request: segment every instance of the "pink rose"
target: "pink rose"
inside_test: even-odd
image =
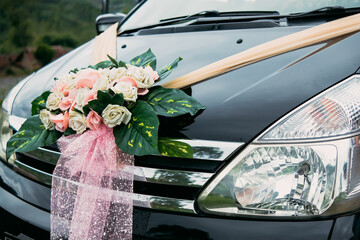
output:
[[[58,92],[63,92],[66,86],[66,83],[59,83],[57,82],[55,86],[52,87],[51,92],[60,91]]]
[[[57,115],[52,115],[50,118],[50,119],[54,124],[55,122],[55,128],[56,130],[62,132],[66,132],[64,131],[68,128],[69,122],[69,112],[67,112],[64,114],[61,113]]]
[[[100,73],[96,70],[88,68],[89,69],[82,70],[79,74],[76,79],[77,83],[76,87],[79,88],[86,88],[84,87],[92,88],[96,80],[100,78]]]
[[[75,90],[71,90],[68,96],[63,98],[59,106],[59,107],[62,111],[66,111],[67,110],[71,107],[72,110],[74,104],[76,103],[74,102],[77,94],[77,90],[73,89]]]
[[[133,86],[137,88],[138,88],[138,86],[135,80],[131,77],[127,76],[124,76],[119,79],[115,80],[116,83],[122,82],[126,82],[131,84]]]
[[[86,118],[87,127],[91,129],[92,130],[97,130],[102,122],[102,118],[94,111],[92,109],[92,112],[91,110]]]
[[[155,82],[158,78],[159,78],[159,76],[157,72],[158,71],[154,71],[151,66],[147,66],[143,69],[147,72],[148,72]]]
[[[83,106],[87,105],[89,101],[97,99],[97,90],[92,90],[84,97],[83,102]]]

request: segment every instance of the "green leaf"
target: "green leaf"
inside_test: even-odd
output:
[[[113,97],[112,95],[111,104],[114,104],[122,106],[124,103],[124,98],[122,93],[118,93],[120,94],[115,94]]]
[[[15,152],[26,152],[34,150],[40,147],[47,146],[52,144],[56,142],[56,140],[62,136],[62,133],[55,130],[47,130],[42,123],[38,115],[35,115],[26,120],[16,134],[11,137],[7,143],[6,155],[7,159]]]
[[[84,106],[83,105],[83,110],[86,116],[88,115],[91,110],[89,106],[89,104],[88,104]]]
[[[40,110],[45,109],[46,107],[46,102],[48,97],[51,93],[50,91],[46,91],[36,98],[31,102],[32,106],[31,113],[32,111],[32,115],[34,115],[39,114]]]
[[[113,64],[115,67],[119,67],[118,62],[113,58],[109,55],[107,53],[107,56]]]
[[[76,134],[76,131],[75,131],[69,127],[69,128],[66,129],[64,133],[65,136],[70,136],[68,135]]]
[[[74,69],[69,71],[69,73],[72,73],[76,74],[79,70],[80,69],[76,68]]]
[[[111,101],[112,97],[109,93],[108,91],[104,91],[98,90],[97,94],[97,98],[101,104],[106,105],[108,105]]]
[[[116,126],[113,131],[114,133],[116,143],[119,148],[126,153],[140,156],[145,155],[154,154],[158,154],[158,135],[159,121],[156,114],[152,108],[144,101],[138,100],[133,108],[131,109],[132,115],[131,121],[126,125]]]
[[[171,139],[167,138],[160,138],[158,144],[158,148],[161,155],[167,156],[185,158],[192,158],[193,156],[193,149],[189,144]]]
[[[107,67],[111,66],[112,62],[108,60],[100,62],[93,66],[88,66],[97,70],[101,68],[102,69],[109,68]]]
[[[149,93],[145,95],[144,100],[148,102],[157,114],[158,115],[169,117],[173,117],[189,113],[193,117],[199,110],[207,108],[202,105],[194,98],[186,94],[182,91],[177,89],[170,89],[164,88],[160,86],[155,87],[151,88]]]
[[[85,106],[85,110],[83,107],[84,112],[87,113],[84,111],[88,111],[87,106],[96,112],[101,116],[102,112],[109,104],[113,104],[122,106],[124,103],[123,93],[122,95],[121,93],[117,94],[111,95],[112,91],[109,89],[110,90],[103,91],[99,90],[97,93],[97,98],[99,99],[89,101],[88,105]]]
[[[118,67],[123,67],[127,69],[126,63],[125,63],[121,61],[118,62]]]
[[[102,103],[98,100],[92,100],[88,102],[88,106],[94,111],[97,112],[101,117],[102,112],[106,107],[106,105],[100,104]]]
[[[173,70],[174,69],[178,66],[178,64],[182,59],[183,58],[179,57],[169,65],[165,66],[159,71],[158,70],[159,79],[161,80],[166,78]]]
[[[156,68],[156,57],[151,50],[152,49],[148,49],[146,52],[136,57],[131,60],[130,59],[130,64],[135,66],[144,67],[150,65],[154,71]]]

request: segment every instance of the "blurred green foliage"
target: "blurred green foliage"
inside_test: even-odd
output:
[[[96,35],[95,24],[95,19],[101,12],[101,0],[0,0],[0,54],[6,54],[19,53],[24,47],[31,46],[39,46],[43,44],[52,45],[60,45],[72,48],[76,47],[91,39]],[[111,0],[110,4],[112,12],[122,12],[126,13],[138,2],[135,0]]]
[[[37,48],[35,52],[34,53],[35,58],[38,59],[43,66],[51,62],[52,59],[55,53],[53,49],[50,46],[50,45],[43,43],[41,43]]]

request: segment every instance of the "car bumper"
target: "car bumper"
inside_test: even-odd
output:
[[[335,219],[316,221],[267,221],[236,219],[226,219],[205,217],[190,215],[175,214],[171,212],[162,212],[139,208],[134,208],[134,221],[133,225],[134,239],[294,239],[335,239],[359,239],[358,233],[360,227],[360,223],[358,215],[347,216]],[[0,179],[1,183],[0,192],[0,229],[2,233],[11,238],[25,239],[25,236],[36,239],[49,239],[50,223],[50,215],[47,209],[39,207],[26,199],[35,198],[31,193],[35,195],[45,187],[14,172],[4,164],[0,163]],[[32,189],[27,189],[27,194],[20,195],[21,186],[31,186]],[[12,182],[3,178],[12,176]]]

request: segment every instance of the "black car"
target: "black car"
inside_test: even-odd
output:
[[[195,150],[193,159],[158,156],[143,156],[135,158],[134,208],[133,239],[360,239],[360,69],[360,33],[354,33],[337,39],[292,51],[237,69],[184,89],[208,108],[177,134]],[[343,1],[217,0],[150,0],[140,2],[120,23],[117,41],[117,57],[125,62],[150,48],[156,54],[159,67],[180,56],[184,59],[165,82],[209,64],[263,43],[334,20],[360,12],[360,0]],[[5,239],[48,239],[50,229],[50,211],[51,175],[60,153],[55,145],[27,153],[18,153],[7,161],[5,157],[6,143],[10,136],[31,113],[31,101],[43,91],[50,89],[54,78],[74,68],[89,66],[94,41],[90,41],[29,76],[12,89],[3,103],[1,112],[0,185],[0,231]]]

